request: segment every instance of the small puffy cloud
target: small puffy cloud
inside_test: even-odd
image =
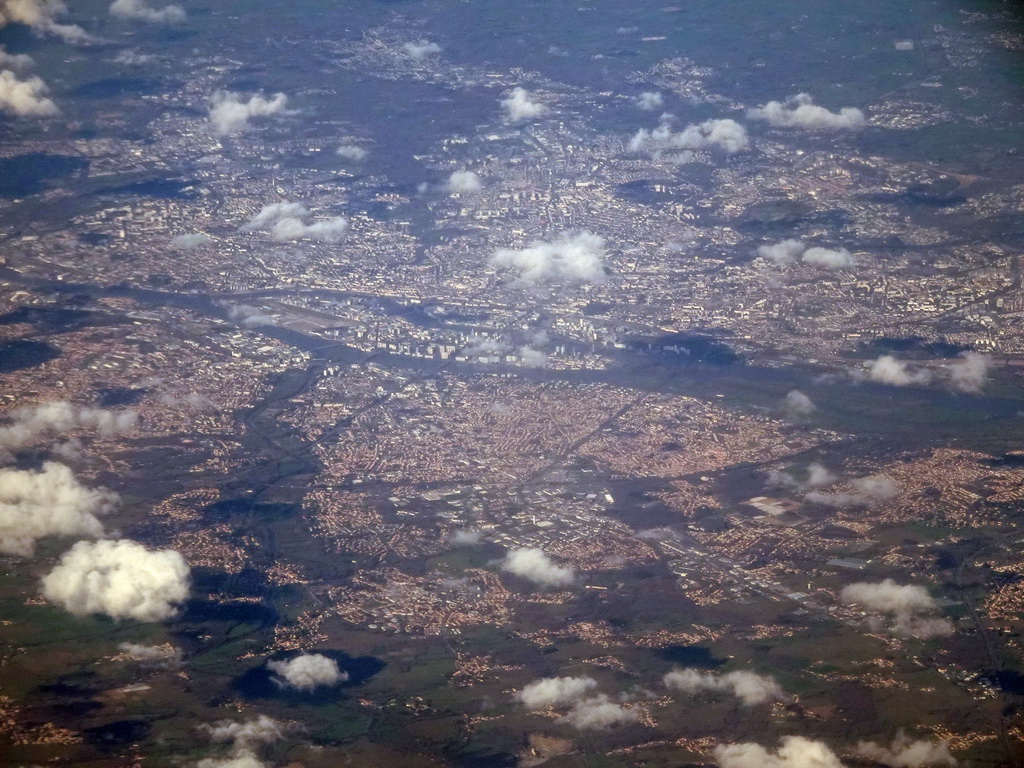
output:
[[[797,260],[805,251],[806,247],[801,241],[793,239],[788,239],[779,243],[759,246],[757,250],[757,255],[763,258],[767,259],[780,266],[788,266],[794,264]]]
[[[605,694],[599,694],[578,702],[571,707],[567,713],[558,719],[558,723],[565,723],[582,730],[596,729],[601,730],[615,726],[638,721],[642,712],[637,708],[629,708],[613,701]]]
[[[803,392],[794,389],[787,393],[784,402],[784,406],[787,412],[795,416],[804,417],[809,415],[815,411],[816,407],[812,400]]]
[[[482,183],[479,175],[472,171],[464,170],[460,170],[452,173],[445,184],[445,189],[448,193],[457,194],[472,194],[479,191],[482,187]]]
[[[248,328],[253,328],[265,326],[277,326],[277,318],[256,307],[248,305],[234,305],[229,308],[228,313],[230,319],[242,326]]]
[[[838,757],[822,742],[810,740],[799,736],[783,737],[781,746],[776,754],[772,754],[758,744],[752,743],[745,743],[722,745],[716,747],[713,754],[720,768],[844,768]]]
[[[535,241],[523,249],[498,249],[491,257],[490,264],[494,266],[512,268],[520,272],[522,282],[532,284],[554,281],[563,281],[583,283],[600,283],[605,280],[604,261],[606,255],[603,238],[587,231],[561,233],[554,241]]]
[[[178,666],[181,662],[182,653],[180,649],[169,644],[157,645],[147,645],[125,642],[118,646],[124,659],[145,665],[169,667]]]
[[[320,242],[334,243],[340,241],[348,226],[348,220],[343,217],[335,217],[311,223],[305,223],[311,214],[302,204],[293,202],[282,202],[264,206],[261,211],[240,227],[239,231],[246,232],[268,229],[273,239],[281,242],[302,239],[308,239]]]
[[[957,766],[957,760],[950,754],[948,742],[944,740],[935,741],[929,740],[912,740],[901,732],[894,740],[891,745],[887,746],[873,742],[861,741],[856,747],[856,756],[893,768],[927,768],[931,766]]]
[[[47,536],[100,537],[103,533],[103,526],[98,518],[112,511],[121,500],[117,494],[104,488],[91,489],[81,485],[68,467],[57,462],[46,462],[40,470],[0,469],[0,553],[28,556],[33,553],[36,541]]]
[[[534,119],[543,116],[547,111],[547,107],[533,98],[526,90],[520,87],[515,87],[508,96],[500,101],[501,106],[505,110],[506,118],[509,122],[517,122]]]
[[[900,491],[898,484],[890,478],[883,475],[874,475],[855,479],[849,482],[851,491],[828,494],[815,491],[806,495],[805,499],[810,502],[833,507],[869,507],[891,499],[898,495]]]
[[[31,446],[44,439],[66,435],[74,431],[89,430],[104,438],[108,438],[129,433],[137,428],[139,421],[138,414],[132,410],[114,410],[84,406],[77,406],[66,401],[54,401],[38,405],[19,408],[7,415],[7,423],[0,427],[0,463],[10,461],[14,452]]]
[[[36,75],[23,80],[19,79],[13,71],[6,69],[0,72],[0,111],[5,111],[18,116],[44,117],[58,114],[59,110],[54,102],[46,96],[48,89],[45,83]]]
[[[832,249],[821,247],[811,247],[804,252],[801,258],[804,263],[828,269],[846,269],[854,265],[853,255],[845,248]]]
[[[897,634],[925,639],[953,634],[953,626],[949,620],[929,615],[937,612],[939,608],[937,601],[921,585],[899,585],[890,578],[877,583],[862,582],[849,585],[841,590],[840,599],[844,604],[857,605],[869,611],[890,615],[894,621],[892,629]]]
[[[34,66],[34,61],[30,56],[23,54],[10,54],[5,50],[3,46],[0,46],[0,68],[14,70],[19,70]]]
[[[201,726],[213,741],[231,742],[236,746],[246,748],[253,748],[261,744],[269,743],[281,739],[284,733],[280,723],[265,715],[261,715],[255,719],[242,723],[226,720],[217,722],[211,725]]]
[[[664,104],[664,100],[662,94],[658,92],[642,92],[635,100],[635,104],[639,109],[647,111],[655,111],[661,109]]]
[[[356,145],[347,144],[337,147],[336,154],[338,156],[356,162],[364,160],[368,155],[368,151]]]
[[[478,531],[467,529],[455,529],[449,536],[449,543],[457,547],[470,547],[480,545],[483,541],[483,535]]]
[[[529,368],[543,368],[547,366],[548,360],[547,354],[542,351],[533,348],[527,345],[524,345],[518,348],[518,353],[522,366]]]
[[[210,99],[209,119],[216,133],[224,137],[240,133],[248,129],[251,119],[270,116],[284,111],[287,105],[287,95],[278,93],[268,100],[258,93],[245,101],[240,94],[226,91],[216,91]]]
[[[652,130],[640,129],[628,142],[628,149],[632,152],[645,152],[659,157],[666,151],[680,150],[690,151],[713,148],[717,148],[729,154],[734,154],[749,148],[749,142],[745,128],[734,120],[728,119],[716,119],[686,126],[683,130],[674,133],[669,122],[665,121],[657,128]]]
[[[260,745],[275,741],[283,737],[283,729],[278,722],[263,714],[256,719],[243,723],[228,721],[220,721],[210,726],[202,726],[213,741],[232,741],[232,751],[228,756],[217,758],[208,758],[198,761],[195,768],[268,768],[267,764],[258,758],[255,751]]]
[[[503,570],[543,586],[562,587],[571,585],[575,578],[575,573],[573,568],[569,566],[560,566],[553,562],[550,557],[539,548],[520,548],[509,551],[500,566]]]
[[[927,385],[931,380],[931,373],[924,368],[913,372],[907,363],[889,355],[883,355],[868,363],[866,367],[866,378],[873,382],[894,386]]]
[[[201,233],[193,233],[176,236],[172,239],[171,243],[173,247],[179,250],[189,251],[211,244],[214,240],[210,237]]]
[[[968,393],[976,393],[981,391],[987,382],[992,360],[989,356],[974,352],[963,352],[957,360],[945,366],[951,385],[958,391]]]
[[[0,0],[0,27],[13,23],[25,24],[39,34],[53,34],[71,43],[89,42],[93,39],[80,27],[76,25],[58,23],[55,19],[66,12],[66,5],[60,0]]]
[[[779,266],[790,266],[800,261],[806,264],[828,269],[845,269],[853,266],[855,262],[851,253],[846,248],[839,248],[809,247],[797,239],[788,239],[779,243],[760,246],[757,250],[757,255],[771,261]]]
[[[787,98],[785,102],[771,101],[763,106],[748,110],[747,119],[767,121],[772,127],[800,128],[814,130],[856,130],[864,127],[866,120],[862,111],[855,108],[842,108],[838,113],[830,111],[823,107],[813,104],[813,99],[805,92]]]
[[[185,11],[179,5],[169,5],[159,9],[152,8],[145,0],[114,0],[110,7],[109,11],[112,16],[124,19],[145,21],[152,23],[174,23],[184,21],[186,17]]]
[[[690,694],[696,694],[704,692],[717,693],[727,693],[736,697],[747,707],[771,701],[781,701],[787,697],[775,678],[748,671],[735,671],[720,675],[705,671],[689,668],[670,671],[662,679],[667,688]]]
[[[442,50],[441,46],[433,42],[423,40],[415,42],[408,42],[403,45],[403,50],[407,55],[416,60],[422,60],[432,55],[439,54]]]
[[[513,696],[528,710],[537,711],[553,707],[559,707],[570,706],[579,702],[593,694],[597,687],[597,681],[590,677],[582,676],[580,677],[556,677],[537,680],[527,685]]]
[[[268,661],[267,668],[274,673],[272,681],[281,688],[292,688],[305,692],[311,692],[318,687],[330,687],[348,680],[348,673],[340,670],[336,661],[321,654],[302,654],[291,659],[280,661]]]
[[[104,540],[96,542],[80,541],[64,554],[59,564],[42,580],[42,594],[48,601],[60,605],[74,615],[84,616],[95,613],[103,613],[117,620],[126,618],[141,621],[160,621],[175,615],[176,606],[187,599],[189,592],[189,568],[181,554],[173,550],[152,551],[131,540]]]

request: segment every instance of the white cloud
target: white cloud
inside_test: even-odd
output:
[[[272,681],[280,687],[291,688],[310,693],[317,687],[329,687],[348,680],[348,673],[340,670],[336,661],[321,654],[302,654],[291,659],[280,661],[268,661],[267,666],[274,674]]]
[[[974,352],[963,352],[956,361],[952,362],[946,366],[951,385],[958,391],[968,393],[976,393],[981,391],[987,382],[992,360],[989,356]]]
[[[856,752],[857,756],[893,768],[925,768],[929,766],[957,766],[957,760],[950,754],[948,741],[912,740],[901,732],[889,747],[873,742],[862,741],[857,745]]]
[[[640,129],[628,142],[628,149],[632,152],[646,152],[658,157],[666,151],[677,150],[697,150],[717,147],[730,155],[744,150],[750,147],[745,127],[730,119],[717,119],[689,125],[679,132],[673,132],[667,120],[654,130]]]
[[[664,104],[664,100],[662,94],[658,92],[642,92],[635,100],[635,104],[639,109],[647,111],[654,111],[662,108]]]
[[[252,328],[264,326],[276,326],[278,322],[277,318],[256,307],[248,305],[234,305],[229,308],[228,312],[229,318],[243,327]]]
[[[232,750],[228,756],[219,758],[207,758],[197,762],[196,768],[268,768],[267,763],[259,759],[254,751],[259,745],[269,743],[283,737],[283,730],[280,723],[264,715],[260,716],[243,724],[230,721],[220,721],[210,726],[201,726],[214,741],[229,741],[233,743]]]
[[[804,263],[828,269],[846,269],[854,265],[854,260],[851,253],[845,248],[832,249],[821,247],[812,247],[803,252],[802,259]]]
[[[497,249],[489,260],[493,266],[514,268],[521,273],[520,279],[526,283],[534,284],[543,282],[564,280],[582,283],[600,283],[605,280],[604,261],[606,255],[603,238],[587,231],[563,233],[551,242],[535,241],[524,249]]]
[[[893,386],[927,385],[931,380],[931,373],[924,368],[913,372],[907,363],[899,360],[890,355],[883,355],[867,364],[866,375],[869,380],[875,382]]]
[[[34,65],[34,61],[30,56],[23,54],[11,54],[7,52],[3,46],[0,46],[0,68],[15,70],[25,69]]]
[[[452,173],[445,184],[445,189],[448,193],[461,194],[471,194],[479,191],[482,187],[482,183],[479,175],[472,171],[464,170],[460,170]]]
[[[211,725],[200,726],[213,741],[232,742],[236,747],[249,748],[281,739],[284,734],[280,723],[265,715],[261,715],[254,719],[242,723],[227,720],[219,721]]]
[[[293,202],[281,202],[267,205],[238,230],[244,232],[269,229],[272,239],[283,242],[304,239],[332,243],[340,241],[348,226],[348,220],[343,217],[335,217],[308,224],[304,221],[312,214],[301,204]]]
[[[89,42],[93,39],[80,26],[57,23],[56,18],[66,12],[66,5],[60,0],[0,0],[0,27],[13,23],[19,23],[30,27],[37,33],[56,35],[71,43]]]
[[[823,742],[815,741],[798,736],[782,737],[782,745],[776,754],[771,754],[758,744],[746,743],[719,745],[714,750],[714,756],[721,768],[843,768],[841,761]]]
[[[537,101],[524,89],[520,87],[515,87],[508,96],[499,102],[505,111],[507,121],[516,122],[533,119],[543,116],[548,111],[545,105]]]
[[[628,708],[611,700],[606,694],[599,694],[593,697],[585,699],[574,704],[566,714],[557,721],[571,725],[581,730],[592,729],[604,729],[640,720],[640,710],[636,708]]]
[[[891,615],[894,620],[893,629],[897,634],[922,638],[945,636],[953,633],[953,625],[946,619],[927,616],[938,611],[938,604],[925,588],[919,585],[899,585],[890,578],[877,583],[862,582],[849,585],[841,590],[840,598],[844,604],[858,605],[869,611]]]
[[[46,96],[48,89],[45,83],[37,76],[31,76],[24,80],[19,79],[12,70],[1,70],[0,75],[0,111],[6,111],[15,115],[40,117],[57,115],[59,110],[54,102]]]
[[[416,60],[421,60],[431,55],[439,54],[442,50],[441,46],[433,42],[423,40],[416,42],[409,42],[404,44],[403,49],[407,55]]]
[[[170,667],[178,666],[181,662],[182,654],[180,649],[169,644],[157,645],[145,645],[125,642],[117,646],[123,655],[124,659],[146,665],[152,665]]]
[[[172,239],[171,243],[174,248],[187,251],[202,247],[212,243],[213,239],[207,235],[200,233],[192,233],[177,236]]]
[[[805,252],[806,247],[801,241],[793,239],[788,239],[779,243],[759,246],[757,250],[758,256],[765,258],[780,266],[788,266],[795,263],[798,258]]]
[[[829,269],[844,269],[853,266],[855,262],[851,253],[846,248],[839,248],[809,247],[797,239],[788,239],[775,244],[759,246],[757,250],[757,255],[767,259],[779,266],[790,266],[796,263],[798,259],[807,264]]]
[[[114,410],[74,405],[66,401],[53,401],[47,403],[15,409],[7,417],[9,422],[0,428],[0,463],[12,461],[14,452],[31,446],[48,437],[62,436],[77,430],[92,430],[104,439],[129,433],[137,428],[139,421],[138,414],[132,410]]]
[[[189,591],[189,568],[182,556],[174,550],[151,551],[131,540],[105,540],[96,542],[80,541],[64,554],[59,564],[42,580],[43,596],[49,601],[60,605],[73,614],[81,616],[102,612],[115,619],[131,618],[140,621],[161,621],[174,615],[176,605],[187,599]]]
[[[787,697],[775,678],[748,671],[734,671],[718,676],[710,672],[688,668],[671,671],[664,676],[663,681],[666,687],[686,693],[693,694],[704,692],[732,694],[747,706],[751,706],[771,701],[781,701]]]
[[[457,547],[466,547],[477,546],[483,542],[483,536],[479,531],[467,529],[455,529],[449,536],[449,543]]]
[[[574,569],[570,566],[560,566],[556,564],[540,548],[521,548],[510,550],[500,565],[503,570],[543,586],[567,586],[573,583],[575,576]]]
[[[794,416],[808,416],[816,410],[816,406],[810,398],[802,392],[794,389],[787,393],[784,403],[787,411]]]
[[[184,21],[186,17],[185,11],[179,5],[169,5],[159,9],[155,9],[149,6],[145,0],[114,0],[109,9],[111,15],[119,18],[144,21],[152,23],[172,23]]]
[[[278,92],[270,99],[266,99],[261,95],[254,95],[245,102],[237,92],[216,91],[210,99],[209,119],[216,133],[222,136],[238,134],[248,129],[251,119],[270,116],[284,111],[287,105],[287,95]]]
[[[899,494],[900,488],[892,479],[883,475],[871,475],[850,481],[851,491],[828,494],[817,492],[806,494],[805,499],[810,502],[835,507],[868,507],[891,499]]]
[[[748,119],[766,121],[773,127],[790,127],[817,130],[839,130],[843,129],[854,130],[864,127],[866,120],[862,111],[855,108],[842,108],[837,114],[814,104],[812,99],[806,92],[789,97],[785,102],[771,101],[761,107],[749,109],[747,113]]]
[[[597,689],[597,681],[590,677],[583,676],[579,677],[561,677],[545,678],[528,684],[513,697],[521,703],[529,710],[537,711],[553,707],[571,706],[590,696]]]
[[[348,144],[337,147],[336,154],[340,157],[356,162],[364,160],[368,155],[367,150],[351,144]]]
[[[527,345],[518,348],[518,353],[522,366],[529,368],[543,368],[547,366],[548,360],[547,354],[542,351],[533,348]]]
[[[46,462],[40,471],[0,468],[0,553],[28,556],[33,553],[36,541],[47,536],[100,537],[103,533],[103,526],[98,517],[111,512],[121,500],[117,494],[104,488],[91,489],[81,485],[67,466],[54,462]]]

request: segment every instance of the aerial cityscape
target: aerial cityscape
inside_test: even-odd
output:
[[[1024,8],[1011,0],[661,2],[444,0],[218,0],[0,0],[0,698],[0,768],[880,768],[1024,766]]]

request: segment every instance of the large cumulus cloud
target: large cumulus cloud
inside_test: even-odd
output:
[[[38,540],[50,536],[100,537],[104,532],[99,517],[109,512],[117,506],[119,499],[117,494],[104,488],[91,489],[81,485],[67,466],[54,462],[46,462],[40,470],[0,469],[0,553],[26,556],[31,555]]]
[[[673,131],[669,121],[664,119],[660,126],[652,130],[640,129],[629,141],[627,147],[632,152],[645,152],[657,156],[662,156],[667,152],[682,150],[687,151],[716,148],[731,155],[749,148],[749,142],[746,130],[743,126],[731,119],[715,119],[696,124],[691,124],[679,131]],[[685,160],[689,157],[684,155],[681,159]]]
[[[528,711],[539,711],[553,709],[565,710],[558,720],[582,730],[589,729],[603,729],[618,725],[637,721],[641,714],[639,709],[627,707],[613,700],[606,694],[596,692],[597,683],[593,678],[582,676],[545,678],[528,684],[514,696]]]
[[[7,415],[7,423],[0,427],[0,462],[10,461],[13,453],[32,446],[44,439],[62,436],[81,430],[92,431],[105,439],[129,433],[137,428],[139,421],[138,413],[130,409],[116,410],[76,405],[66,401],[52,401],[42,404],[15,409]]]
[[[745,705],[751,706],[772,701],[780,701],[786,699],[785,694],[778,682],[772,677],[743,670],[735,671],[720,675],[696,669],[689,668],[673,670],[664,676],[663,681],[666,687],[689,694],[707,693],[725,693],[733,695]]]
[[[562,587],[571,585],[575,579],[574,569],[570,566],[559,566],[542,550],[538,548],[520,548],[509,551],[500,566],[503,570],[526,579],[542,586]]]
[[[804,92],[789,97],[784,101],[771,101],[760,107],[750,109],[747,113],[748,119],[765,121],[774,127],[799,128],[813,130],[855,130],[864,127],[866,120],[862,110],[849,107],[843,108],[838,112],[832,112],[823,107],[814,104],[812,97]]]
[[[756,743],[743,743],[720,745],[715,748],[714,756],[720,768],[843,768],[843,764],[832,750],[825,743],[798,736],[783,737],[781,745],[777,752],[773,754]]]
[[[35,75],[21,80],[12,70],[1,70],[0,75],[0,111],[4,111],[17,116],[28,117],[42,117],[58,115],[60,111],[55,103],[47,97],[48,89],[44,81]]]
[[[133,619],[139,621],[160,621],[175,615],[177,605],[187,599],[189,591],[189,568],[182,556],[175,550],[152,551],[131,540],[104,540],[95,542],[79,541],[64,555],[59,563],[42,581],[42,592],[46,599],[79,616],[101,613],[116,619]]]
[[[936,741],[922,739],[914,741],[903,733],[899,733],[890,746],[868,741],[859,742],[856,749],[857,756],[893,768],[925,768],[929,766],[957,766],[957,760],[950,754],[948,742],[942,740]]]
[[[256,118],[262,118],[283,112],[287,105],[287,96],[279,92],[269,99],[257,94],[246,100],[238,93],[217,90],[210,99],[209,120],[216,133],[221,136],[228,136],[241,133],[248,129],[251,121]]]
[[[303,654],[288,660],[270,661],[266,665],[273,674],[272,681],[281,688],[291,688],[305,692],[311,692],[318,687],[329,687],[348,680],[348,674],[340,670],[336,661],[321,654]]]
[[[534,119],[542,116],[548,112],[547,107],[542,103],[536,100],[531,94],[521,87],[515,87],[500,103],[505,112],[506,118],[509,122],[519,122]]]
[[[67,11],[65,3],[60,0],[0,0],[0,27],[13,23],[24,24],[40,34],[52,34],[72,43],[87,42],[93,39],[78,25],[58,23],[57,19]]]
[[[186,17],[185,11],[178,5],[168,5],[158,9],[151,6],[144,0],[114,0],[109,9],[111,15],[119,18],[144,21],[151,23],[170,23],[183,21]]]
[[[901,585],[889,578],[877,583],[865,582],[851,584],[841,589],[840,598],[844,604],[857,605],[869,611],[890,615],[893,620],[892,630],[897,634],[912,637],[927,638],[945,636],[953,633],[952,623],[947,619],[933,616],[940,609],[937,601],[921,585]]]
[[[606,255],[604,239],[588,231],[565,232],[550,241],[535,241],[521,249],[497,249],[490,258],[491,266],[511,268],[519,272],[521,281],[530,284],[553,282],[599,283],[605,280],[604,262]]]
[[[789,266],[801,261],[806,264],[827,269],[844,269],[852,267],[855,263],[852,255],[846,248],[828,248],[817,246],[809,247],[797,239],[788,239],[778,243],[763,245],[757,249],[757,255],[769,260],[780,266]]]
[[[335,217],[313,222],[307,222],[312,213],[304,206],[296,202],[283,202],[266,205],[239,229],[243,232],[265,230],[269,231],[273,239],[280,242],[302,239],[332,243],[337,242],[341,239],[348,227],[348,221],[343,217]]]

